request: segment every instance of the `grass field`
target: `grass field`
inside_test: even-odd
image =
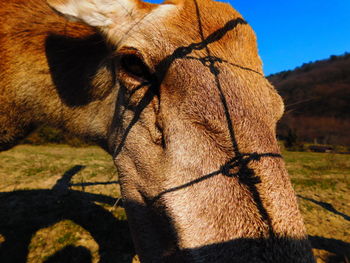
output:
[[[125,213],[118,199],[120,195],[117,175],[110,157],[97,147],[75,148],[61,145],[43,146],[34,146],[22,145],[8,151],[0,153],[0,262],[43,262],[47,263],[70,262],[86,263],[93,262],[132,262],[134,255],[133,247],[128,231]],[[349,262],[350,258],[350,155],[289,152],[284,152],[286,163],[297,194],[310,238],[318,262]]]

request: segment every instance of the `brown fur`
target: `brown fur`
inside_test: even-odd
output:
[[[93,55],[87,70],[94,66],[96,74],[90,72],[92,82],[75,82],[74,72],[70,85],[65,84],[64,75],[60,75],[57,46],[54,53],[48,52],[48,44],[58,45],[62,35],[77,38],[89,38],[94,32],[82,25],[66,22],[53,13],[39,0],[13,0],[1,4],[1,27],[7,34],[1,35],[0,42],[2,60],[0,65],[2,102],[1,129],[10,131],[0,140],[14,142],[16,137],[23,135],[31,125],[48,122],[57,125],[80,135],[85,135],[108,144],[119,173],[123,197],[136,249],[143,262],[314,262],[295,196],[275,139],[275,126],[283,111],[283,104],[277,93],[263,76],[254,33],[237,12],[226,4],[205,0],[182,0],[171,2],[178,7],[160,19],[148,20],[143,16],[157,7],[137,2],[137,7],[122,20],[122,16],[110,13],[114,24],[98,28],[114,47],[111,53],[122,57],[126,50],[140,55],[157,81],[144,85],[138,79],[126,74],[117,60],[112,63],[108,58],[108,50],[99,47],[97,58]],[[128,31],[120,26],[127,20],[140,22]],[[53,7],[68,2],[51,0]],[[67,72],[76,65],[67,63]],[[114,62],[117,70],[110,70]],[[113,85],[115,77],[120,85]],[[51,44],[48,38],[55,34]],[[78,63],[83,56],[74,58]],[[34,16],[26,12],[35,12]]]
[[[0,150],[10,148],[34,128],[43,123],[62,128],[73,133],[96,141],[102,144],[106,141],[109,118],[114,109],[115,95],[112,84],[113,80],[108,59],[109,50],[102,40],[92,28],[79,23],[71,23],[54,13],[50,7],[44,1],[34,0],[12,0],[0,2],[0,48],[1,52],[0,69]]]

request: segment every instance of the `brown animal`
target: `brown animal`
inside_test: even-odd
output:
[[[313,258],[295,196],[276,142],[275,126],[283,111],[283,102],[264,76],[257,52],[255,35],[249,25],[229,5],[209,0],[175,0],[156,5],[134,0],[48,0],[49,4],[57,11],[71,20],[81,21],[96,28],[110,45],[104,46],[90,28],[77,23],[66,22],[55,14],[40,0],[12,0],[0,4],[1,20],[1,75],[1,126],[8,131],[1,140],[9,145],[15,143],[15,139],[26,134],[30,126],[48,122],[80,135],[87,136],[101,142],[113,156],[118,170],[124,202],[135,246],[142,262],[313,262]],[[71,58],[66,52],[72,47]]]
[[[112,62],[109,58],[110,51],[101,37],[91,27],[78,23],[69,23],[63,18],[55,13],[44,1],[36,0],[7,0],[0,2],[0,48],[1,52],[0,69],[0,150],[4,150],[13,146],[36,127],[43,123],[62,128],[75,134],[95,141],[105,147],[109,123],[112,117],[116,95],[116,89],[113,89],[115,80],[112,71]]]

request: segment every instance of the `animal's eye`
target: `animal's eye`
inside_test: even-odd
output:
[[[137,56],[138,55],[130,54],[124,54],[120,59],[120,65],[123,70],[129,75],[134,78],[144,81],[150,80],[151,76],[151,74],[148,68],[142,60],[142,59]]]

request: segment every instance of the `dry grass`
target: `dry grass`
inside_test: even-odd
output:
[[[134,255],[133,248],[128,230],[124,209],[115,204],[120,196],[120,192],[116,170],[110,157],[97,147],[79,148],[73,148],[56,144],[55,146],[19,146],[9,151],[0,153],[0,176],[2,182],[0,186],[0,240],[0,262],[44,262],[48,263],[59,262],[130,262]]]
[[[315,255],[318,262],[342,262],[346,263],[350,262],[350,155],[335,154],[331,153],[326,154],[320,153],[296,152],[285,152],[284,154],[288,170],[296,192],[298,193],[300,207],[313,246]]]
[[[25,146],[17,147],[9,151],[0,153],[0,256],[1,262],[43,262],[47,263],[60,262],[131,262],[134,254],[127,226],[125,213],[122,207],[114,205],[120,195],[116,172],[110,157],[97,147],[75,148],[60,145],[44,146]],[[301,210],[304,216],[308,231],[318,262],[346,262],[350,257],[350,155],[285,152],[287,167],[299,198]]]

